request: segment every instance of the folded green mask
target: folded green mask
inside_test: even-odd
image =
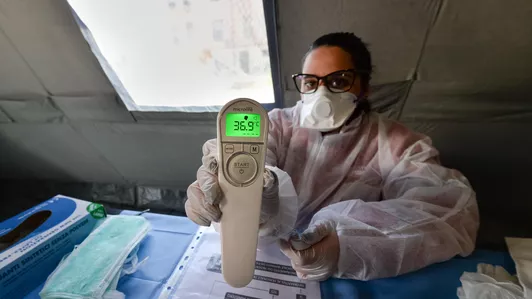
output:
[[[110,216],[79,245],[70,255],[65,258],[48,278],[43,289],[40,293],[41,298],[124,298],[123,294],[116,291],[118,280],[123,272],[124,264],[131,264],[131,260],[137,261],[136,252],[139,244],[149,231],[150,225],[146,219],[140,216]],[[127,269],[126,273],[134,272],[135,265]]]

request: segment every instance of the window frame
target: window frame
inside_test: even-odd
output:
[[[136,121],[153,121],[157,122],[162,121],[176,120],[197,121],[208,121],[215,120],[218,112],[223,106],[185,106],[192,111],[176,111],[174,107],[137,105],[132,98],[109,63],[101,52],[89,29],[78,15],[72,6],[70,7],[73,17],[90,48],[118,95],[124,104],[126,109],[132,114]],[[263,4],[271,72],[274,96],[274,103],[261,103],[264,108],[269,111],[276,108],[284,108],[283,92],[280,67],[280,62],[277,32],[277,0],[262,0]],[[199,113],[198,110],[204,110]]]

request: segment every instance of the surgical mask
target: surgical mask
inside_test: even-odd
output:
[[[99,298],[112,299],[125,298],[124,294],[116,291],[119,278],[123,275],[133,273],[139,265],[137,255],[138,245],[148,232],[151,224],[144,218],[139,216],[111,216],[96,229],[68,256],[63,260],[49,277],[40,293],[41,299],[50,298]]]
[[[320,86],[317,91],[311,94],[303,94],[303,104],[300,117],[300,126],[305,128],[314,129],[324,132],[330,131],[338,128],[344,124],[356,108],[357,97],[353,94],[349,92],[335,93],[330,92],[325,86]]]

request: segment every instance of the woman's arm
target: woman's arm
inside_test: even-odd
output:
[[[458,254],[465,256],[473,251],[479,223],[478,209],[475,194],[468,181],[460,172],[441,166],[438,161],[438,153],[432,146],[429,138],[415,134],[397,124],[384,127],[381,122],[379,138],[384,141],[379,146],[379,152],[384,152],[379,161],[383,182],[382,187],[383,202],[365,202],[361,198],[341,202],[325,207],[314,216],[311,222],[311,226],[324,220],[335,223],[340,245],[337,271],[336,276],[362,280],[394,276],[419,269],[434,263],[447,260]]]
[[[281,238],[286,240],[294,228],[297,219],[298,209],[298,198],[290,176],[284,171],[281,168],[284,163],[284,158],[288,145],[284,140],[289,140],[291,133],[291,126],[288,117],[292,109],[274,109],[269,114],[270,123],[266,157],[266,168],[275,175],[278,182],[278,187],[270,191],[278,192],[274,195],[279,197],[278,206],[270,208],[276,210],[276,214],[266,223],[261,226],[260,234],[262,242],[276,241]],[[262,192],[267,192],[266,187]]]
[[[283,168],[284,162],[292,133],[292,120],[293,108],[288,108],[284,109],[275,109],[269,112],[269,117],[270,123],[266,159],[266,165]]]

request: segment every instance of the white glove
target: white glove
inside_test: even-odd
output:
[[[197,180],[190,185],[187,191],[187,199],[185,206],[187,217],[197,224],[204,226],[208,226],[213,222],[219,222],[222,214],[220,210],[219,205],[223,195],[218,182],[217,143],[216,139],[206,141],[203,147],[203,153],[202,164],[197,173]],[[277,177],[274,173],[266,169],[264,175],[264,185],[261,208],[260,223],[262,225],[268,222],[269,220],[277,215],[279,208],[279,185]]]
[[[324,281],[336,272],[340,248],[339,241],[336,231],[336,224],[332,221],[328,220],[313,224],[297,237],[292,238],[287,242],[281,239],[281,250],[287,257],[291,259],[291,263],[298,276],[303,279]]]

